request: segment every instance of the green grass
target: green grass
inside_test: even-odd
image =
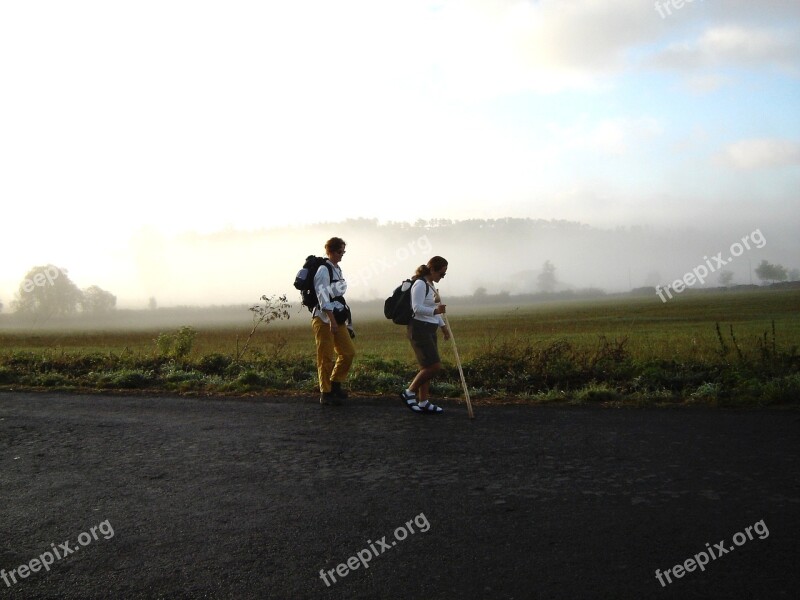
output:
[[[687,294],[664,303],[657,298],[620,298],[517,306],[512,304],[477,307],[453,298],[448,303],[448,315],[468,380],[476,398],[507,398],[532,402],[619,403],[649,404],[668,402],[718,405],[787,404],[800,400],[800,363],[796,352],[800,341],[800,290],[767,290],[751,292]],[[314,390],[313,338],[307,313],[294,313],[291,322],[275,322],[256,332],[246,353],[237,364],[230,360],[244,344],[252,324],[245,309],[240,327],[198,327],[189,353],[179,361],[163,355],[155,341],[161,333],[172,333],[179,328],[147,331],[0,332],[0,386],[117,389],[161,389],[179,392],[248,393],[275,390],[307,392]],[[375,316],[361,319],[355,306],[357,357],[350,380],[351,389],[367,393],[388,393],[403,384],[416,370],[404,328]],[[439,342],[445,370],[435,385],[438,395],[459,396],[460,384],[450,344]]]

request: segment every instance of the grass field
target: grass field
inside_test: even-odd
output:
[[[797,348],[800,344],[800,290],[767,290],[750,292],[684,294],[664,303],[657,298],[614,297],[595,301],[542,303],[525,306],[448,302],[448,315],[465,369],[478,397],[513,397],[544,401],[566,399],[702,400],[709,402],[734,399],[771,404],[800,400]],[[194,327],[190,351],[177,359],[155,343],[159,335],[177,329],[41,332],[9,331],[0,334],[0,385],[53,385],[57,387],[109,387],[95,369],[87,380],[75,365],[90,356],[107,371],[141,372],[133,387],[163,387],[179,391],[243,392],[273,389],[313,391],[313,341],[307,312],[292,311],[290,321],[277,321],[257,329],[240,361],[231,365],[231,359],[244,344],[252,325],[249,312],[243,309],[241,326],[194,325],[189,318],[183,325]],[[373,304],[360,311],[354,304],[358,355],[350,383],[355,390],[378,394],[394,388],[415,372],[413,358],[403,328],[378,316]],[[445,372],[438,385],[440,394],[457,396],[460,388],[450,345],[440,342]],[[202,365],[215,361],[217,366],[206,374]],[[779,387],[765,397],[763,386]],[[35,364],[48,364],[52,367],[36,370]]]

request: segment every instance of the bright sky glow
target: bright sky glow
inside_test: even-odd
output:
[[[108,288],[121,283],[136,240],[153,231],[166,235],[365,218],[395,220],[521,217],[568,219],[603,227],[636,224],[701,226],[705,222],[725,220],[743,230],[800,220],[800,3],[792,0],[687,0],[679,10],[670,1],[610,0],[473,1],[469,0],[308,0],[303,2],[194,0],[56,1],[0,3],[0,199],[0,299],[7,304],[28,267],[47,262],[69,266]]]

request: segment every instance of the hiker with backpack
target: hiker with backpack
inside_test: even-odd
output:
[[[344,298],[347,288],[339,263],[344,255],[346,243],[342,238],[334,237],[325,242],[326,258],[309,256],[304,267],[298,275],[295,286],[300,286],[303,302],[312,312],[312,325],[316,346],[316,357],[320,394],[320,403],[324,405],[340,405],[342,399],[347,398],[347,392],[342,388],[342,384],[346,379],[356,353],[354,344],[352,340],[355,336],[352,326],[350,310]]]
[[[430,381],[441,370],[441,362],[438,351],[437,330],[441,328],[445,340],[450,340],[450,333],[441,315],[446,312],[446,305],[441,304],[434,284],[439,282],[446,274],[448,263],[442,256],[434,256],[424,265],[419,266],[412,280],[410,291],[411,318],[407,326],[407,335],[420,367],[418,372],[407,389],[400,393],[400,397],[409,409],[419,414],[441,414],[443,409],[429,401],[430,394],[429,385]]]

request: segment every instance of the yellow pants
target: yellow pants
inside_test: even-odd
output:
[[[312,322],[312,328],[314,333],[316,345],[316,358],[320,392],[331,392],[331,381],[344,382],[351,366],[356,353],[354,345],[346,326],[340,324],[335,335],[331,332],[330,325],[325,323],[318,317],[313,317]],[[334,352],[336,355],[334,363]]]

